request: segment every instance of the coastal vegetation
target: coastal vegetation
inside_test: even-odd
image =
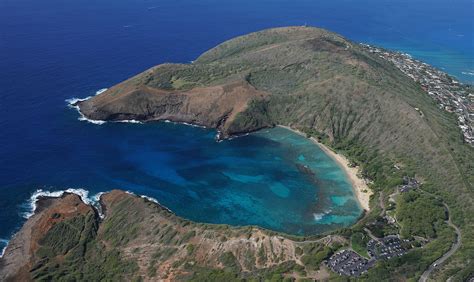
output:
[[[365,257],[368,257],[367,250],[367,243],[369,242],[370,238],[365,234],[361,232],[358,232],[351,235],[351,248],[355,251],[361,255]]]
[[[439,201],[425,194],[414,192],[416,191],[411,191],[402,195],[399,201],[396,215],[397,219],[401,226],[400,234],[404,237],[414,236],[418,236],[430,239],[436,238],[436,231],[443,225],[446,218],[444,207],[442,205]]]

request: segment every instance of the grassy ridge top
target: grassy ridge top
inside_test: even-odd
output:
[[[194,63],[207,63],[223,59],[253,51],[254,51],[263,46],[268,46],[275,47],[281,44],[292,41],[306,41],[311,38],[320,38],[324,37],[329,38],[331,37],[340,41],[341,43],[347,41],[340,36],[334,33],[318,28],[293,26],[295,27],[286,27],[270,29],[252,33],[234,38],[224,42],[200,55]]]
[[[344,153],[362,167],[364,175],[374,181],[373,188],[383,204],[404,175],[413,175],[424,183],[423,189],[440,197],[450,206],[453,220],[463,231],[462,248],[450,259],[440,275],[450,275],[460,270],[474,268],[474,191],[474,149],[464,144],[454,115],[440,110],[432,99],[417,84],[388,62],[336,34],[320,29],[308,27],[287,27],[261,31],[229,40],[206,52],[191,64],[166,64],[157,66],[122,83],[79,105],[86,116],[107,119],[133,118],[147,120],[168,119],[199,123],[218,128],[227,135],[250,131],[279,124],[292,126],[317,137],[323,142]],[[450,246],[448,236],[426,246],[423,256],[428,257],[439,245]],[[193,102],[193,93],[209,93],[217,86],[220,94]],[[230,103],[222,103],[223,97],[233,96]],[[419,275],[423,267],[411,270],[413,275]],[[246,90],[233,91],[236,83]]]

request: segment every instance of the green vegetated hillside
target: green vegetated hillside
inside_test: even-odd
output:
[[[105,194],[101,198],[101,203],[105,213],[105,219],[101,220],[91,207],[83,204],[77,195],[68,194],[61,198],[49,199],[49,206],[36,214],[12,240],[4,258],[0,259],[0,280],[5,281],[159,281],[180,281],[185,280],[200,281],[282,280],[286,277],[316,279],[329,277],[327,271],[321,274],[316,272],[323,260],[347,243],[343,236],[334,235],[307,237],[293,237],[253,227],[231,227],[227,225],[215,225],[195,223],[178,217],[163,207],[146,199],[121,191],[116,190]]]
[[[398,225],[394,227],[381,226],[387,233],[400,232],[405,236],[418,235],[430,240],[424,247],[415,249],[402,258],[379,264],[364,277],[368,279],[382,275],[386,277],[416,278],[438,257],[448,250],[455,238],[454,230],[447,225],[442,203],[449,205],[452,221],[462,229],[462,247],[435,274],[437,279],[466,279],[474,270],[474,149],[464,143],[454,115],[439,109],[435,103],[418,85],[388,62],[363,50],[359,45],[349,41],[336,34],[321,29],[306,27],[289,27],[266,30],[232,39],[204,53],[193,64],[168,64],[160,65],[115,86],[102,94],[80,104],[81,111],[90,118],[110,120],[128,118],[147,120],[168,119],[198,123],[217,128],[226,136],[255,130],[279,124],[288,125],[301,130],[349,157],[354,163],[360,165],[364,176],[374,181],[371,185],[376,193],[372,201],[372,211],[353,229],[357,230],[376,222],[380,222],[383,214],[390,211],[398,217]],[[388,203],[389,195],[393,194],[406,174],[421,180],[423,191],[413,192],[422,200],[399,197],[396,204]],[[420,213],[428,215],[435,210],[433,216],[420,217]],[[416,111],[415,107],[420,109],[424,115]]]

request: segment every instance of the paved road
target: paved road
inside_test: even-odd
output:
[[[384,197],[383,192],[380,192],[379,199],[379,204],[382,209],[381,213],[380,214],[380,215],[382,218],[385,214],[386,208],[384,202],[383,195]]]
[[[449,207],[445,204],[443,203],[447,211],[448,215],[448,217],[447,224],[455,229],[456,235],[456,239],[455,243],[451,246],[450,250],[447,252],[433,263],[429,266],[429,267],[422,275],[419,280],[419,282],[423,282],[427,281],[432,272],[443,263],[452,255],[458,250],[461,245],[461,232],[459,228],[455,225],[452,223],[450,213]]]

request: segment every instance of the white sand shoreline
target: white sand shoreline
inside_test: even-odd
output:
[[[373,193],[373,192],[368,186],[365,180],[358,176],[359,168],[349,166],[350,162],[346,157],[331,150],[331,149],[317,141],[318,140],[312,137],[309,139],[318,146],[338,164],[343,170],[346,174],[352,185],[353,190],[358,201],[360,205],[364,210],[369,211],[370,209],[369,203],[370,197]],[[287,126],[279,125],[277,126],[280,127],[293,131],[293,132],[306,137],[305,134],[293,128]]]

